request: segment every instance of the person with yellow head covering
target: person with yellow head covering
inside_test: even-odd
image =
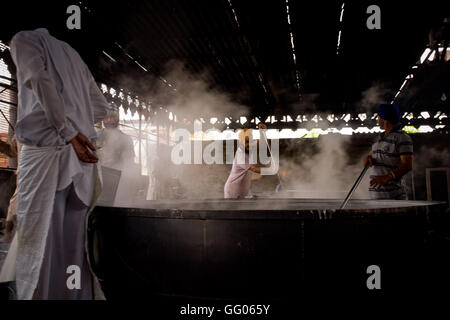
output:
[[[224,197],[234,199],[246,197],[250,191],[253,171],[255,173],[261,173],[261,168],[251,163],[250,159],[255,156],[256,149],[254,144],[252,129],[243,129],[238,133],[239,142],[239,146],[236,152],[231,171],[224,188]],[[261,124],[257,127],[260,129],[266,129],[265,124]]]

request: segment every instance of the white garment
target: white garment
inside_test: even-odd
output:
[[[63,163],[63,154],[74,151],[71,145],[60,147],[38,147],[24,146],[21,155],[21,166],[19,172],[18,197],[18,225],[16,235],[18,243],[16,265],[16,283],[18,299],[32,299],[41,273],[41,267],[46,249],[46,244],[54,207],[55,197],[59,184],[58,177]],[[94,170],[94,174],[91,178],[94,186],[89,205],[89,214],[93,208],[101,190],[101,181],[99,181],[98,164],[91,164]],[[79,166],[73,178],[82,174],[83,168]],[[97,279],[94,278],[96,292],[101,293]],[[61,189],[66,189],[71,183]],[[100,293],[99,299],[104,297]],[[7,255],[15,253],[10,251]],[[43,193],[38,191],[44,189]]]
[[[19,193],[18,218],[18,228],[8,253],[4,266],[0,275],[1,282],[16,280],[17,294],[18,299],[31,299],[37,286],[46,247],[47,238],[53,211],[57,186],[59,167],[64,149],[72,149],[71,144],[64,147],[53,147],[41,148],[24,146],[21,161],[24,165],[25,170],[21,170],[19,174]],[[88,218],[101,192],[101,176],[99,172],[100,165],[94,165],[94,190],[85,223],[87,224]],[[99,299],[104,299],[98,280],[94,275],[93,297]],[[36,197],[36,189],[45,188],[46,196]],[[48,172],[45,176],[40,176],[39,172]],[[87,242],[85,238],[85,250],[87,254]]]
[[[67,44],[52,37],[44,28],[33,31],[23,31],[14,36],[11,43],[11,55],[17,68],[17,80],[19,92],[18,119],[16,130],[17,140],[24,144],[20,161],[18,191],[18,223],[16,235],[18,244],[16,275],[18,299],[31,299],[38,281],[56,192],[66,189],[72,182],[79,199],[87,206],[92,208],[99,193],[95,183],[98,179],[97,165],[84,163],[79,160],[71,145],[65,144],[80,132],[92,140],[96,136],[93,125],[105,116],[108,105],[87,67],[76,52]],[[98,281],[95,287],[98,293]]]
[[[72,184],[64,190],[56,192],[50,226],[47,238],[45,251],[38,283],[32,300],[93,300],[92,277],[87,260],[87,254],[84,247],[85,231],[85,220],[88,209],[77,197]],[[68,274],[64,272],[70,266],[78,266],[80,269],[79,288],[73,289],[68,288],[67,283]]]
[[[137,191],[136,182],[141,176],[140,173],[140,168],[134,161],[135,155],[133,142],[130,136],[126,135],[117,128],[105,128],[98,133],[97,144],[97,155],[102,166],[112,168],[121,171],[121,174],[114,202],[114,206],[125,207],[132,206],[135,200]]]
[[[250,171],[252,164],[250,164],[249,156],[240,146],[236,152],[236,154],[233,163],[231,172],[224,187],[224,198],[242,198],[248,195],[250,190],[252,177],[253,176],[252,171]]]
[[[66,43],[51,36],[46,29],[38,29],[34,31],[23,31],[16,34],[11,41],[11,56],[17,68],[18,98],[19,102],[16,136],[19,142],[27,145],[46,146],[63,144],[72,139],[79,131],[91,139],[97,137],[93,125],[105,117],[108,104],[87,67],[77,52]]]
[[[93,124],[105,118],[108,104],[105,98],[97,86],[90,72],[76,51],[67,44],[51,36],[46,29],[38,29],[34,31],[22,31],[15,35],[11,42],[11,56],[17,68],[18,98],[19,102],[16,135],[18,141],[26,145],[35,146],[63,146],[79,132],[88,137],[91,141],[97,136]],[[91,204],[92,186],[93,167],[83,163],[85,171],[73,180],[78,197],[87,205]],[[67,152],[62,155],[64,163],[71,164],[61,172],[58,190],[62,190],[69,185],[76,169],[74,164],[80,161],[74,152]]]

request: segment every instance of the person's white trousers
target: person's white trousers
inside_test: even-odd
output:
[[[56,192],[50,226],[46,244],[46,248],[42,262],[41,271],[33,299],[67,300],[76,299],[93,299],[92,290],[92,278],[87,261],[84,244],[85,234],[85,220],[88,209],[79,199],[74,191],[73,184],[63,190]]]

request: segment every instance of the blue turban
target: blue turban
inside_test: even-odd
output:
[[[396,106],[392,104],[381,104],[379,107],[378,114],[383,120],[387,120],[393,124],[397,124],[399,122],[400,118],[400,112],[397,106]]]

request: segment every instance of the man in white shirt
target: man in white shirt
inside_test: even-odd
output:
[[[103,297],[97,280],[90,270],[85,249],[85,219],[89,209],[95,202],[98,191],[96,183],[98,159],[91,141],[97,136],[93,125],[104,118],[108,105],[87,67],[77,52],[66,43],[52,37],[45,28],[32,31],[23,31],[16,34],[11,41],[11,55],[17,68],[18,98],[18,117],[16,129],[17,140],[23,144],[19,170],[17,219],[17,242],[16,277],[17,295],[19,299],[90,299]]]
[[[230,174],[224,186],[224,199],[239,199],[244,198],[249,195],[253,173],[261,174],[261,167],[253,164],[251,160],[256,160],[256,150],[251,150],[250,145],[253,141],[253,135],[251,129],[242,129],[239,134],[239,144],[235,156]],[[258,125],[258,129],[266,129],[267,127],[262,123]]]

